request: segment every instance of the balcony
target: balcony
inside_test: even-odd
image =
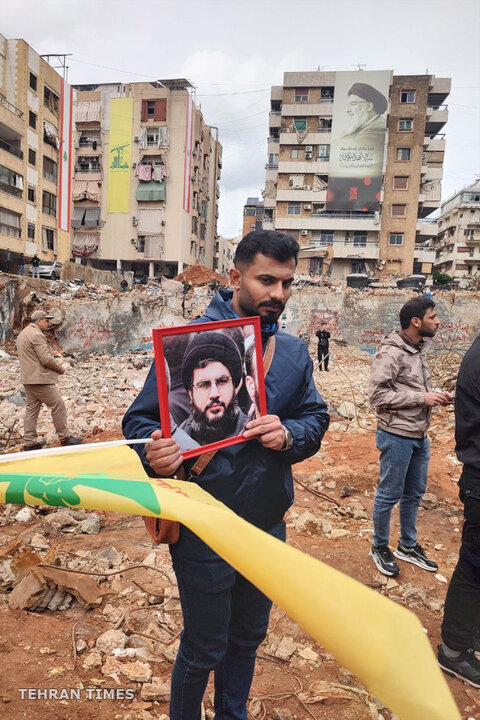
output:
[[[436,258],[436,249],[433,247],[425,247],[421,245],[415,245],[414,252],[414,260],[418,262],[425,263],[434,263]]]
[[[281,161],[278,167],[279,173],[300,174],[321,174],[328,175],[329,158],[325,158],[318,158],[307,161]]]
[[[436,135],[442,130],[448,119],[448,105],[439,105],[441,106],[427,107],[426,114],[426,118],[425,135]]]
[[[269,113],[269,127],[272,128],[280,128],[281,124],[281,115],[280,111],[274,111]]]
[[[293,117],[297,116],[302,117],[307,117],[333,115],[333,98],[323,98],[320,103],[306,103],[284,104],[282,108],[282,117]]]
[[[278,163],[266,163],[265,165],[265,169],[267,170],[271,170],[278,169]]]
[[[428,136],[424,137],[424,147],[425,151],[432,152],[444,152],[446,145],[445,135],[440,133],[440,134],[433,136]]]
[[[18,148],[13,146],[5,140],[4,140],[0,138],[0,148],[15,156],[20,159],[23,159],[23,154],[22,150]]]
[[[380,231],[380,218],[373,213],[334,213],[324,212],[307,217],[302,217],[295,215],[284,217],[276,217],[275,224],[275,230],[299,230],[303,229],[310,230],[330,230],[361,231],[365,232],[369,231],[376,232]]]
[[[325,203],[327,194],[326,190],[315,191],[313,190],[291,189],[277,189],[276,201],[288,201],[292,202],[297,201],[305,203]]]
[[[426,218],[417,220],[416,231],[417,237],[428,238],[436,237],[438,229],[437,220],[433,220]]]
[[[23,190],[20,188],[0,180],[0,191],[7,193],[13,196],[21,198],[23,195]]]
[[[302,143],[302,146],[309,145],[330,144],[331,134],[331,129],[323,128],[314,133],[309,131]],[[291,132],[282,132],[280,136],[280,145],[298,145],[297,133],[293,131]]]
[[[0,106],[4,107],[19,118],[23,119],[24,115],[23,111],[22,111],[3,97],[1,95],[0,97]]]
[[[334,259],[378,259],[379,255],[379,241],[367,241],[366,243],[355,245],[354,241],[342,240],[335,240],[331,243],[326,243],[313,241],[310,246],[301,248],[299,252],[299,258],[322,257],[326,255],[328,247],[332,247]]]

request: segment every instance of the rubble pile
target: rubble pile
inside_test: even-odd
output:
[[[228,278],[217,273],[205,266],[201,265],[193,265],[173,279],[177,281],[188,284],[193,287],[206,285],[210,283],[218,283],[219,286],[226,286],[229,282]]]
[[[137,351],[117,355],[103,354],[92,354],[82,359],[61,354],[60,350],[55,352],[66,369],[66,374],[60,377],[58,386],[66,402],[70,432],[76,435],[95,435],[103,431],[115,431],[120,434],[121,419],[143,385],[153,357],[153,351]],[[22,443],[25,402],[24,388],[19,381],[19,365],[17,357],[2,351],[0,357],[0,451],[20,449]],[[44,407],[39,416],[38,429],[39,437],[46,439],[48,445],[59,443],[48,410]]]

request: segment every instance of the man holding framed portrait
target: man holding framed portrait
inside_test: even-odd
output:
[[[299,246],[293,237],[274,231],[253,231],[238,244],[230,277],[233,290],[220,289],[203,316],[186,328],[155,331],[155,362],[139,395],[125,415],[122,427],[127,438],[152,438],[152,442],[136,449],[150,478],[172,476],[182,468],[184,474],[240,516],[278,539],[285,540],[284,515],[294,500],[291,466],[317,453],[329,420],[325,405],[312,380],[312,362],[304,342],[278,329],[278,320],[291,293]],[[181,526],[178,542],[170,546],[184,617],[184,628],[172,675],[170,720],[200,720],[202,702],[210,671],[215,671],[215,720],[247,720],[246,705],[253,676],[257,649],[267,632],[271,601],[185,527]],[[168,426],[173,406],[178,408],[175,422],[182,431],[198,436],[200,448],[183,449]],[[181,351],[168,351],[164,338],[173,332],[186,343]],[[166,403],[162,375],[169,364],[174,393]],[[210,452],[200,475],[195,471],[197,454]],[[269,353],[268,368],[263,385],[262,349]],[[222,440],[216,432],[228,413],[231,425],[222,427]],[[256,350],[254,363],[248,352],[254,335]],[[250,409],[256,401],[260,414]]]

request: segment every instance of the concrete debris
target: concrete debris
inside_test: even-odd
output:
[[[120,648],[121,649],[125,648],[128,637],[120,630],[111,629],[105,632],[96,639],[96,648],[100,651],[108,655],[112,653],[116,649]]]
[[[30,542],[31,546],[36,550],[49,550],[50,546],[47,540],[43,535],[37,533],[33,535],[33,536]]]
[[[337,410],[338,414],[347,419],[351,419],[355,418],[356,410],[355,406],[352,402],[344,401],[339,405]]]
[[[169,702],[170,698],[170,683],[164,681],[159,677],[153,676],[150,683],[143,684],[140,694],[142,700],[149,701]]]
[[[298,646],[296,642],[289,636],[284,636],[281,641],[279,645],[275,651],[275,656],[279,658],[284,660],[288,660],[296,651]]]
[[[291,711],[287,709],[283,709],[275,707],[273,711],[273,716],[274,720],[296,720],[297,716],[291,713]]]
[[[300,532],[314,533],[318,532],[321,526],[321,523],[318,517],[311,512],[310,511],[306,511],[293,521],[294,528]]]
[[[80,531],[85,534],[96,534],[100,532],[101,526],[101,517],[92,512],[83,522],[80,523],[79,528]]]
[[[99,667],[101,667],[102,663],[102,656],[100,652],[96,651],[92,651],[87,655],[85,657],[82,664],[83,669],[88,670]]]
[[[150,667],[147,663],[141,661],[123,662],[109,655],[106,660],[101,669],[102,674],[113,677],[116,675],[121,674],[125,675],[130,681],[144,683],[149,682],[152,676],[152,671]]]
[[[27,523],[32,521],[35,517],[35,512],[31,507],[26,506],[20,509],[15,516],[15,520],[20,523]]]
[[[33,567],[15,587],[9,597],[9,604],[12,609],[26,609],[39,611],[47,608],[51,610],[66,609],[73,595],[85,609],[100,605],[103,597],[107,591],[100,589],[94,579],[90,576],[85,576],[74,574],[60,568],[46,567]]]

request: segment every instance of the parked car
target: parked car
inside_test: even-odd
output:
[[[39,278],[47,278],[53,280],[60,278],[61,272],[63,267],[63,263],[56,261],[42,261],[39,266]],[[29,271],[29,275],[33,277],[33,269],[30,265]]]

